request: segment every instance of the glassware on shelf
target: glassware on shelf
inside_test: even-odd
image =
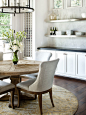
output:
[[[52,20],[56,20],[57,18],[56,19],[57,16],[54,12],[53,10],[52,12],[49,16],[49,19]]]
[[[59,15],[58,10],[55,10],[56,15],[56,19],[59,20]]]

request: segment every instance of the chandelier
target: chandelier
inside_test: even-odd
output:
[[[35,9],[31,8],[32,2],[32,0],[31,1],[29,0],[0,0],[0,13],[10,13],[14,14],[15,17],[15,14],[24,13],[30,13],[34,11],[34,10]]]

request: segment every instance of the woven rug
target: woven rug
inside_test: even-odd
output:
[[[76,97],[69,91],[61,87],[57,86],[53,86],[53,99],[55,107],[52,107],[51,100],[50,102],[49,94],[47,93],[43,95],[42,103],[43,109],[43,114],[46,115],[72,115],[77,111],[78,105],[78,101]],[[38,99],[35,100],[21,101],[20,108],[15,108],[13,111],[13,109],[8,107],[8,101],[5,101],[1,102],[0,100],[0,115],[40,115],[38,101]]]

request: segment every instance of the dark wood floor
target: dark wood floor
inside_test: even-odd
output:
[[[62,87],[65,88],[73,93],[77,98],[79,102],[79,106],[77,111],[75,115],[86,115],[86,81],[79,80],[68,78],[56,76],[54,78],[54,84]]]

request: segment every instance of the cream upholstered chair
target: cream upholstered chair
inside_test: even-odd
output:
[[[49,92],[52,105],[54,108],[54,105],[52,97],[52,87],[53,81],[55,70],[57,66],[59,59],[55,59],[57,60],[50,61],[42,62],[39,67],[39,71],[36,81],[34,77],[34,79],[31,79],[27,81],[18,83],[17,85],[18,91],[18,108],[20,105],[20,91],[24,91],[24,92],[33,94],[38,95],[39,103],[40,112],[42,115],[42,94]]]
[[[0,81],[0,95],[11,91],[11,105],[14,110],[14,95],[15,85],[14,85],[11,83],[3,82],[5,81]]]
[[[35,60],[37,61],[41,61],[41,62],[45,61],[49,61],[51,56],[52,56],[52,53],[48,52],[44,52],[36,51],[35,54]],[[22,78],[36,78],[38,74],[39,73],[33,73],[31,74],[26,74],[19,76]]]
[[[11,77],[9,76],[1,76],[0,74],[0,80],[1,80]],[[0,61],[3,61],[3,52],[0,52]]]
[[[50,58],[52,55],[52,53],[48,52],[44,52],[36,51],[35,54],[35,60],[38,61],[43,61],[41,62],[46,61],[50,60]]]

